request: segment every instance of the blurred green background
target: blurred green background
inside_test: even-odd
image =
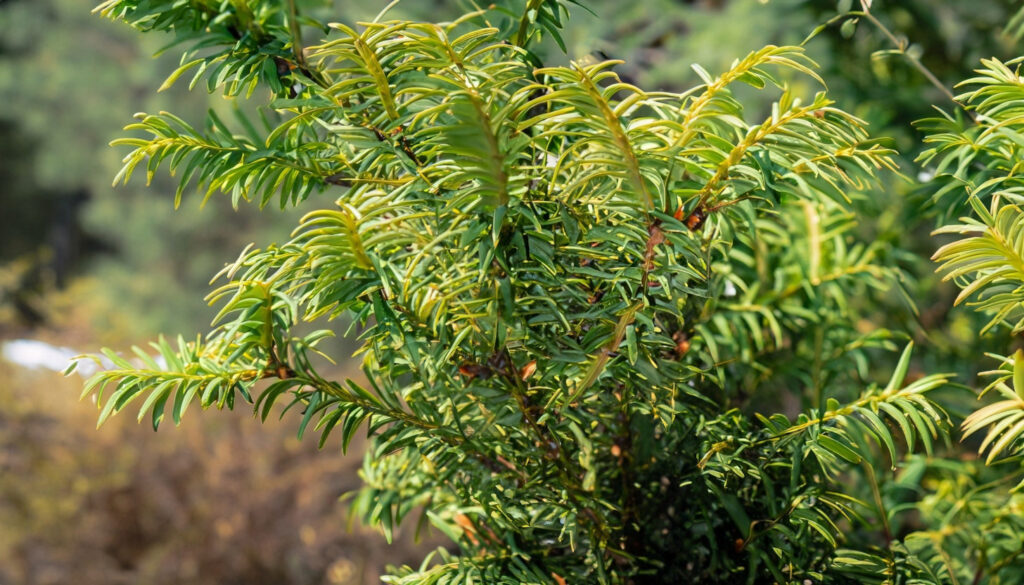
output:
[[[197,121],[209,107],[226,112],[240,105],[179,86],[158,94],[155,90],[178,63],[173,51],[153,59],[167,38],[147,37],[91,14],[88,0],[0,0],[0,225],[0,406],[0,584],[259,584],[374,583],[386,564],[416,563],[432,540],[416,545],[408,528],[390,548],[371,530],[349,525],[341,495],[358,486],[359,448],[344,456],[335,443],[318,452],[313,442],[294,439],[295,420],[260,424],[244,411],[187,417],[180,429],[166,427],[158,433],[123,416],[96,432],[94,405],[77,401],[81,379],[52,372],[75,353],[144,342],[159,333],[186,334],[204,328],[214,313],[202,301],[212,275],[251,241],[261,245],[285,239],[303,210],[235,209],[216,196],[203,209],[194,195],[173,211],[173,181],[159,174],[148,189],[141,179],[112,189],[121,153],[106,146],[137,111],[168,110]],[[684,90],[697,82],[691,62],[714,72],[763,44],[796,44],[851,3],[840,0],[600,0],[587,3],[597,16],[578,10],[567,34],[568,57],[549,47],[549,61],[612,57],[627,61],[616,70],[628,81],[648,89]],[[926,348],[916,367],[922,371],[957,370],[963,382],[972,383],[983,347],[971,334],[970,315],[949,309],[955,290],[939,284],[927,259],[939,244],[929,236],[940,210],[914,182],[889,175],[880,189],[857,202],[858,211],[872,217],[864,237],[890,239],[903,253],[889,260],[907,269],[907,287],[920,312],[916,315],[896,296],[864,326],[906,330]],[[880,32],[861,22],[855,30],[828,27],[807,44],[839,106],[868,120],[874,132],[902,152],[902,170],[911,178],[928,173],[911,162],[922,146],[911,122],[931,114],[931,104],[949,107],[945,97],[903,59],[878,53],[893,48]],[[875,12],[897,35],[906,35],[927,66],[949,87],[969,75],[980,57],[1015,57],[1019,44],[1001,29],[1017,4],[1008,0],[875,0]],[[306,1],[324,20],[352,22],[371,18],[387,3],[374,0]],[[405,0],[392,9],[392,17],[443,19],[472,7],[458,0]],[[983,342],[1004,349],[1005,338]]]

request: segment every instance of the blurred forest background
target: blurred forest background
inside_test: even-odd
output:
[[[81,380],[28,364],[45,349],[58,360],[105,345],[126,347],[164,333],[174,335],[202,329],[214,313],[202,302],[210,277],[249,243],[283,240],[303,209],[258,214],[215,197],[202,210],[195,196],[173,211],[173,183],[159,174],[148,190],[139,179],[117,189],[110,186],[122,153],[106,147],[136,111],[170,110],[197,121],[208,107],[227,115],[241,105],[178,85],[160,94],[154,91],[177,65],[172,55],[152,59],[162,43],[90,14],[90,0],[0,0],[0,245],[0,339],[7,361],[0,359],[0,584],[256,584],[373,583],[386,564],[415,563],[430,541],[416,545],[408,532],[389,548],[372,530],[349,525],[341,495],[358,486],[359,448],[345,456],[333,442],[317,453],[314,440],[297,441],[293,419],[261,425],[244,411],[189,417],[178,430],[168,426],[158,434],[124,416],[95,431],[96,407],[78,400]],[[552,48],[551,59],[624,58],[619,74],[645,89],[684,90],[697,82],[691,62],[713,73],[764,44],[796,44],[851,3],[843,0],[590,0],[596,18],[580,10],[568,32],[568,57]],[[918,304],[918,315],[894,292],[891,306],[877,308],[878,321],[864,324],[905,330],[919,340],[922,371],[958,370],[961,382],[972,383],[981,353],[966,312],[949,310],[956,292],[939,284],[928,258],[939,243],[929,235],[940,209],[908,181],[890,175],[881,189],[856,203],[877,219],[867,236],[892,240],[917,253],[894,259],[907,269],[906,291]],[[904,174],[928,173],[911,162],[923,146],[911,122],[931,114],[931,104],[949,107],[948,99],[900,56],[883,54],[895,48],[880,31],[862,22],[856,30],[830,26],[807,44],[836,102],[870,122],[873,133],[900,150]],[[896,33],[908,37],[913,50],[947,87],[966,77],[982,57],[1012,58],[1024,49],[1002,29],[1018,3],[1008,0],[875,0],[875,14]],[[327,20],[352,23],[372,18],[387,3],[380,0],[308,1],[302,6]],[[404,0],[390,13],[395,17],[443,19],[469,8],[458,0]],[[1007,342],[993,337],[986,342],[1005,347]]]

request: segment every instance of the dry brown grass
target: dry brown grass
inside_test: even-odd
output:
[[[313,436],[297,441],[294,416],[261,424],[246,412],[189,412],[179,429],[168,423],[157,433],[126,413],[95,431],[96,409],[90,404],[77,402],[80,379],[20,370],[0,361],[0,527],[0,583],[41,585],[74,583],[86,585],[151,584],[229,585],[348,584],[376,583],[385,564],[417,563],[425,546],[412,544],[411,534],[403,532],[390,548],[374,530],[358,527],[347,530],[346,505],[338,496],[359,486],[360,447],[343,456],[336,441],[318,452]]]

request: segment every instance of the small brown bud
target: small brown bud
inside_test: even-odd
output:
[[[689,339],[682,331],[673,334],[673,339],[676,343],[675,351],[678,359],[682,359],[689,352],[691,345]]]
[[[532,360],[519,369],[519,376],[521,380],[525,381],[529,379],[535,372],[537,368],[537,360]]]

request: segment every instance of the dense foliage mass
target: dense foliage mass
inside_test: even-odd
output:
[[[969,483],[987,471],[932,457],[948,436],[950,417],[931,396],[949,376],[910,374],[912,345],[864,320],[874,304],[888,304],[907,281],[888,242],[864,239],[864,203],[876,174],[894,170],[893,152],[870,139],[863,122],[818,93],[795,90],[821,81],[802,47],[770,46],[754,51],[717,76],[696,67],[701,84],[683,93],[648,91],[620,79],[617,61],[586,60],[559,66],[544,63],[541,40],[562,44],[570,1],[508,1],[443,24],[379,18],[355,27],[311,21],[295,2],[190,2],[107,0],[99,10],[147,31],[170,31],[185,48],[181,66],[164,85],[186,77],[226,96],[272,96],[267,107],[230,125],[212,111],[201,127],[167,112],[138,115],[121,176],[167,168],[179,178],[178,200],[196,184],[203,195],[284,207],[317,202],[285,244],[243,250],[209,298],[220,309],[213,330],[192,340],[159,341],[129,359],[107,350],[113,367],[94,376],[85,389],[101,396],[101,421],[135,402],[156,428],[167,414],[177,423],[192,402],[225,409],[245,400],[265,419],[282,400],[301,414],[299,434],[316,429],[322,445],[347,444],[364,429],[372,436],[354,509],[386,533],[415,512],[453,541],[418,568],[397,568],[388,582],[399,583],[910,583],[1011,582],[1020,571],[1015,523],[999,510],[1017,499],[1000,478],[983,490]],[[978,125],[953,117],[931,123],[936,148],[923,156],[940,178],[936,201],[967,191],[977,218],[948,230],[971,236],[942,249],[938,257],[997,324],[1020,318],[1021,236],[1016,177],[1020,76],[991,60],[977,90],[963,97]],[[968,417],[966,434],[985,431],[989,460],[1014,449],[1024,429],[1024,403],[1005,381],[1024,378],[1024,358],[1010,357],[994,385],[1007,399]],[[358,340],[365,381],[326,377],[317,345],[337,329]],[[772,97],[763,117],[747,111],[740,86]],[[904,346],[890,372],[871,367],[878,354]],[[328,36],[322,45],[303,48],[303,25]],[[306,321],[333,325],[311,333]]]

